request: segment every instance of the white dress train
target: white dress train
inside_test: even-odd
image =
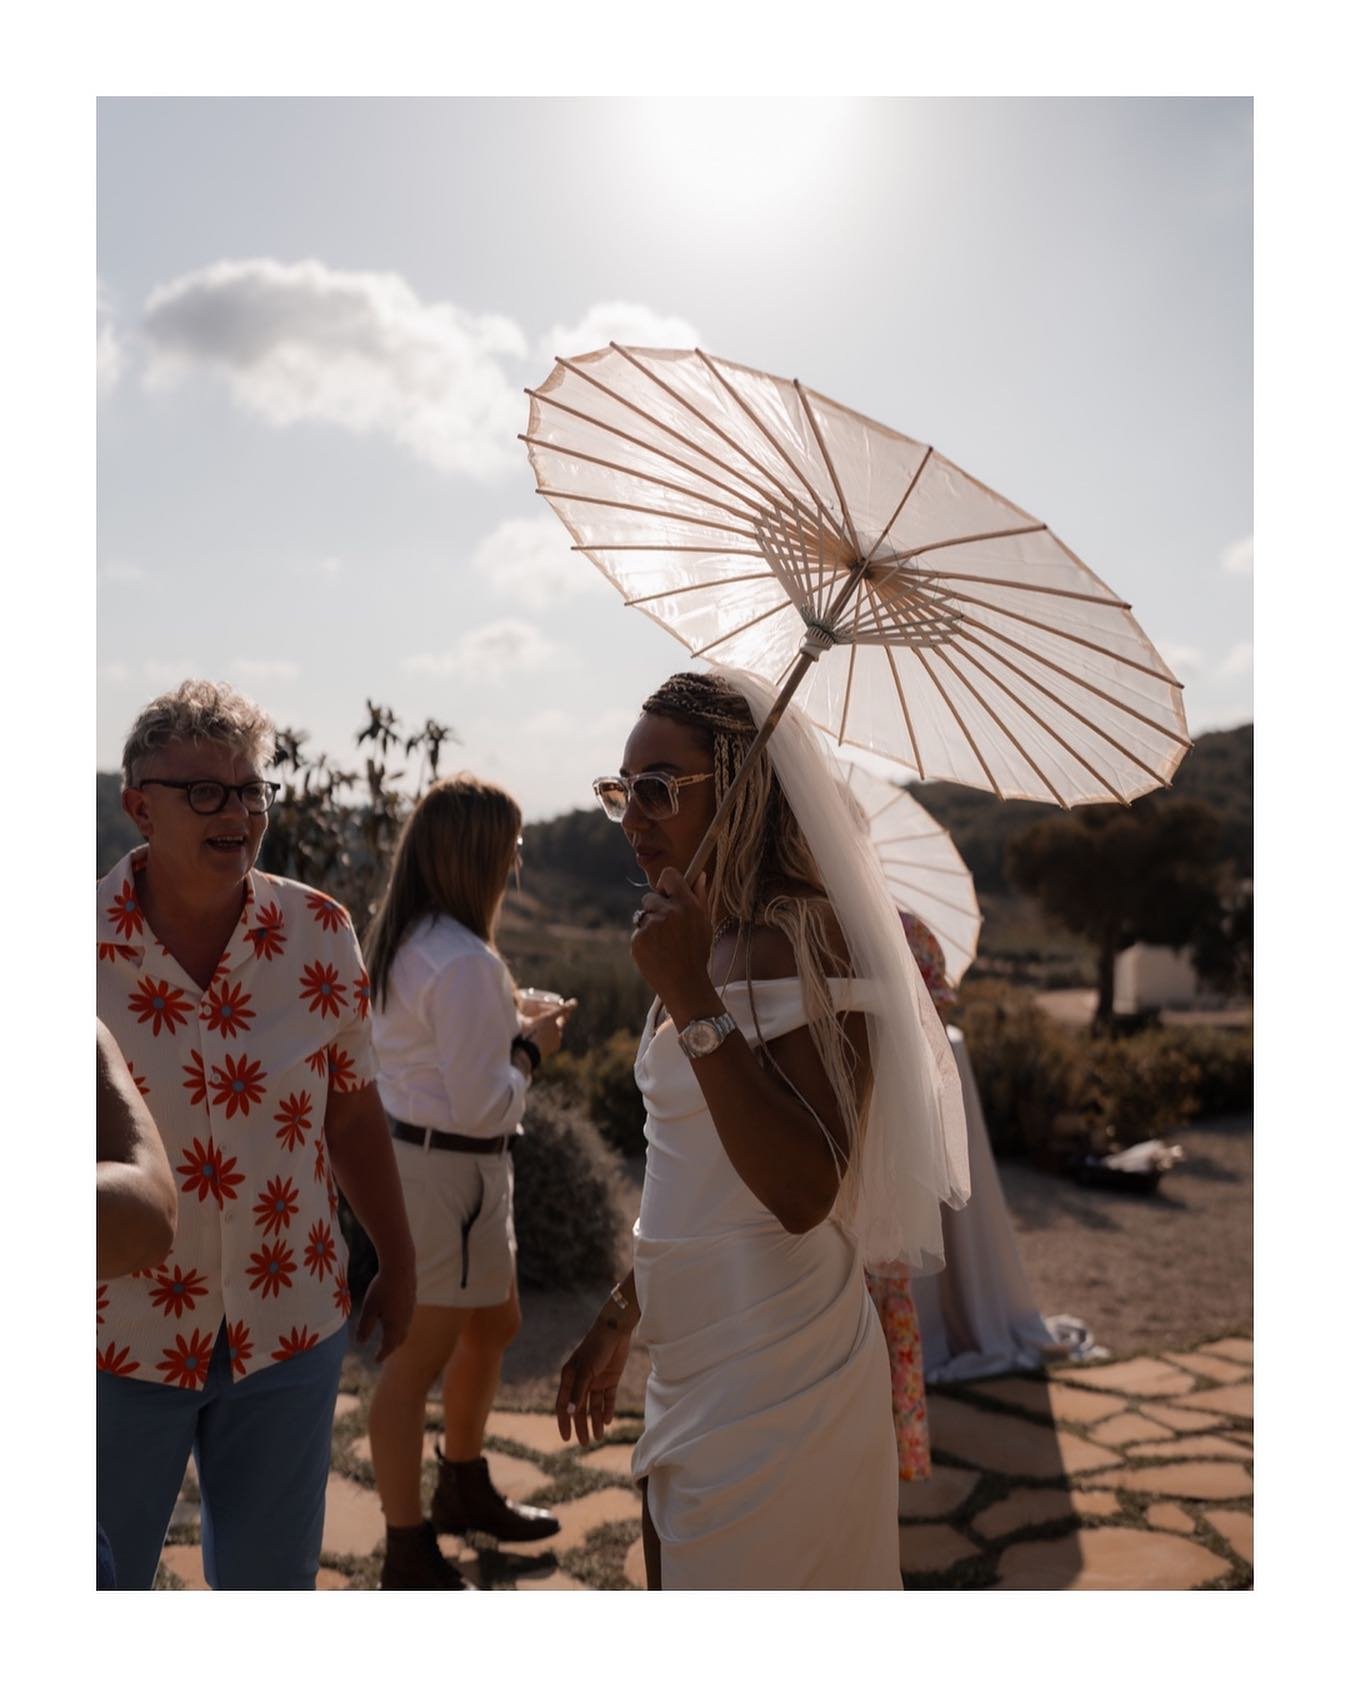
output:
[[[900,1589],[897,1458],[885,1341],[868,1294],[856,1243],[833,1218],[803,1235],[790,1235],[743,1183],[724,1152],[695,1075],[667,1018],[655,1032],[649,1015],[634,1070],[647,1107],[647,1167],[633,1253],[642,1337],[651,1351],[645,1427],[634,1453],[633,1475],[647,1479],[648,1508],[661,1543],[662,1585],[667,1590]],[[807,1023],[800,980],[789,978],[754,984],[754,1007],[766,1041]],[[732,983],[720,993],[748,1041],[758,1040],[747,985]],[[836,1011],[862,1005],[858,984],[833,980]]]

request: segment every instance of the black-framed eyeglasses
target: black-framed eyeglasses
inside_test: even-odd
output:
[[[618,775],[599,778],[593,782],[593,790],[605,814],[612,821],[621,822],[631,798],[646,817],[655,821],[665,821],[678,813],[680,787],[715,778],[712,772],[682,776],[677,776],[661,772],[649,772],[631,776]]]
[[[229,784],[215,780],[179,780],[148,778],[139,781],[139,787],[158,785],[185,791],[190,806],[195,813],[206,816],[220,813],[231,795],[237,794],[248,814],[262,814],[269,810],[281,788],[277,783],[260,779],[251,780],[238,784]]]

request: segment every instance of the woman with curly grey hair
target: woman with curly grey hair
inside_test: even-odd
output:
[[[864,1283],[863,1259],[895,1257],[932,1264],[942,1244],[938,1202],[962,1199],[962,1119],[954,1067],[874,865],[846,814],[833,771],[813,729],[789,708],[734,799],[702,879],[690,886],[684,874],[718,806],[731,790],[774,699],[750,674],[676,674],[645,702],[617,775],[595,781],[604,812],[622,825],[650,887],[634,917],[633,958],[657,997],[637,1054],[636,1079],[646,1101],[648,1156],[632,1269],[563,1368],[556,1405],[561,1434],[587,1442],[604,1434],[638,1318],[651,1358],[644,1430],[632,1464],[643,1491],[648,1587],[678,1589],[899,1588],[897,1465],[886,1347]]]

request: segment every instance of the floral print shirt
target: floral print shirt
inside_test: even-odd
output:
[[[298,883],[254,870],[248,877],[244,910],[207,989],[200,988],[157,941],[138,905],[136,871],[146,857],[143,845],[123,859],[97,886],[97,1013],[116,1039],[155,1121],[178,1184],[179,1214],[175,1244],[162,1265],[98,1286],[98,1368],[138,1380],[193,1389],[203,1385],[223,1321],[235,1378],[242,1378],[307,1350],[342,1326],[351,1309],[336,1189],[328,1162],[324,1126],[328,1094],[363,1088],[375,1075],[369,1030],[369,984],[349,916],[339,903]]]

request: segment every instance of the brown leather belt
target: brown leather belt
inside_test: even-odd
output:
[[[427,1127],[420,1127],[395,1119],[390,1119],[392,1135],[397,1139],[423,1147],[429,1146],[435,1149],[481,1155],[496,1155],[505,1152],[511,1139],[509,1135],[489,1137],[474,1137]]]

